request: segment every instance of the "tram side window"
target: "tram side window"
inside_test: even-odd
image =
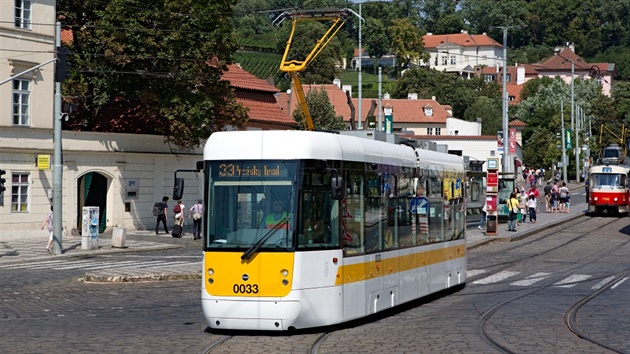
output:
[[[356,255],[365,253],[365,241],[364,234],[365,218],[364,191],[365,187],[363,170],[346,170],[344,173],[344,180],[346,184],[346,193],[345,197],[341,202],[341,212],[342,216],[341,229],[341,236],[343,243],[344,253],[348,255]]]
[[[313,189],[311,190],[302,190],[300,193],[300,216],[298,223],[301,227],[301,231],[298,238],[298,248],[322,247],[327,248],[339,246],[339,221],[338,217],[339,213],[339,201],[331,199],[330,189]]]

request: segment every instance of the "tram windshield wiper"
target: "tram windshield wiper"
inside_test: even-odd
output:
[[[260,239],[242,254],[241,259],[244,260],[249,260],[253,254],[257,252],[264,243],[277,231],[281,228],[288,223],[289,219],[288,217],[284,217],[270,230]]]

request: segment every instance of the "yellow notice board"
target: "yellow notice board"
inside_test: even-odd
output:
[[[37,166],[39,170],[46,170],[50,169],[50,155],[37,155]]]

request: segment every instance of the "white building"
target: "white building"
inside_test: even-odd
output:
[[[53,173],[52,169],[53,135],[54,62],[19,77],[11,77],[54,58],[55,44],[55,0],[17,0],[0,2],[0,81],[8,81],[0,86],[0,169],[6,170],[6,190],[0,206],[0,230],[39,230],[52,204]],[[163,142],[163,137],[127,134],[118,134],[63,131],[62,229],[67,234],[80,229],[82,206],[99,206],[101,214],[101,231],[116,226],[132,229],[153,229],[156,221],[151,212],[154,202],[172,194],[174,171],[178,169],[194,169],[196,161],[201,159],[200,151],[190,152],[176,151],[176,156]],[[185,205],[191,205],[201,194],[195,175],[182,175],[186,180]]]
[[[503,55],[503,46],[484,33],[480,35],[472,35],[465,31],[460,32],[462,33],[436,35],[429,33],[423,36],[424,51],[430,54],[431,58],[427,61],[421,61],[419,65],[429,67],[441,71],[456,73],[467,78],[472,78],[474,74],[474,68],[478,66],[497,66],[502,65]]]

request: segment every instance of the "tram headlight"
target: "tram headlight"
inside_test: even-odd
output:
[[[616,196],[614,199],[615,204],[616,203],[618,202],[618,198]]]
[[[214,272],[215,271],[211,268],[210,268],[207,270],[208,276],[213,276]]]
[[[281,270],[281,272],[282,276],[287,277],[289,273],[288,270],[285,269]]]
[[[598,197],[594,197],[593,199],[595,203],[596,202],[598,201]]]

